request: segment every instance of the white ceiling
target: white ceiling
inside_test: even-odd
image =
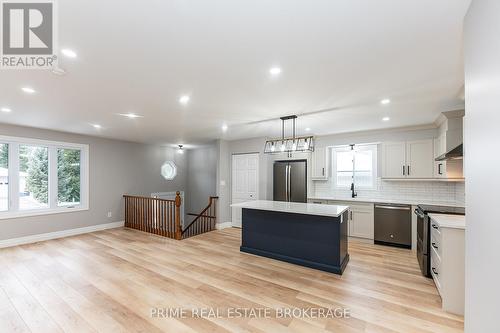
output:
[[[77,51],[78,59],[61,59],[60,64],[68,73],[61,77],[47,71],[0,71],[0,106],[9,106],[14,112],[0,114],[1,122],[150,143],[202,143],[215,138],[233,139],[262,136],[279,136],[280,121],[262,121],[286,115],[329,110],[298,118],[298,128],[301,133],[308,126],[315,135],[433,123],[440,112],[463,107],[459,94],[463,85],[462,22],[470,0],[324,0],[255,0],[251,1],[215,0],[126,1],[122,0],[74,0],[59,2],[59,45]],[[271,78],[268,71],[275,64],[284,70],[278,78]],[[128,119],[115,115],[129,112],[139,113],[145,118]],[[183,94],[190,94],[191,102],[182,107],[177,100]],[[19,89],[23,86],[31,86],[38,91],[28,96]],[[392,104],[380,105],[381,98],[391,98]],[[225,134],[220,128],[224,122],[230,126]],[[89,124],[101,124],[103,129],[97,130]],[[380,120],[385,116],[392,118],[388,123]]]

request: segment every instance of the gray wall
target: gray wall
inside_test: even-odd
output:
[[[217,179],[216,181],[218,201],[218,219],[217,223],[226,223],[231,221],[230,198],[230,160],[229,147],[228,149],[229,142],[224,140],[218,140],[216,144],[217,152]]]
[[[120,221],[124,220],[123,194],[148,195],[153,192],[187,190],[187,161],[186,154],[177,154],[175,150],[171,148],[126,142],[38,129],[0,124],[0,135],[23,137],[85,144],[89,144],[89,211],[84,211],[31,217],[0,220],[0,240],[77,228]],[[160,174],[160,167],[166,159],[174,160],[178,167],[178,175],[174,181],[166,181]],[[107,211],[112,211],[112,218],[107,217]]]
[[[499,199],[500,177],[498,173],[500,158],[497,149],[500,138],[499,132],[500,116],[500,44],[499,40],[500,24],[500,0],[473,0],[465,20],[465,90],[466,112],[464,123],[465,150],[466,158],[465,162],[467,226],[466,233],[466,286],[465,331],[470,333],[481,332],[500,332],[500,322],[498,315],[500,300],[498,289],[500,278],[500,248],[498,244],[498,238],[500,234]]]
[[[216,144],[214,144],[204,147],[193,149],[187,151],[187,182],[186,199],[187,203],[186,208],[186,213],[199,213],[207,206],[209,197],[217,194],[216,186],[217,168],[217,156],[218,150]],[[188,221],[193,219],[188,217]]]

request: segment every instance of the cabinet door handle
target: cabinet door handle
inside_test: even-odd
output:
[[[325,169],[323,166],[322,171],[322,175],[325,176]]]
[[[436,250],[438,249],[438,245],[437,247],[435,242],[432,242],[431,244],[433,248],[437,249]]]
[[[353,216],[352,215],[352,209],[350,212],[350,220],[352,221]]]
[[[435,275],[439,275],[439,274],[434,266],[433,268],[432,266],[432,271]]]
[[[379,205],[375,205],[375,208],[382,209],[402,210],[407,210],[407,211],[411,210],[411,207],[405,206],[397,206]]]
[[[403,177],[405,174],[405,166],[404,165],[402,166],[403,172]]]
[[[438,166],[438,174],[441,175],[443,174],[441,169],[442,167],[442,163],[439,163]]]
[[[431,228],[438,229],[438,226],[435,224],[430,225],[433,227]]]
[[[407,169],[407,174],[409,177],[410,173],[410,166],[407,166],[408,171]]]

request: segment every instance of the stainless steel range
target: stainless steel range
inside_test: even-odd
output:
[[[432,227],[428,213],[448,214],[461,215],[465,215],[465,207],[436,206],[432,205],[418,205],[414,212],[417,216],[417,256],[421,271],[424,276],[431,278],[430,269],[430,242],[430,228]]]

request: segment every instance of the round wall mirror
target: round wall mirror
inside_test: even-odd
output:
[[[172,161],[167,161],[162,165],[161,170],[161,175],[167,180],[172,180],[176,177],[177,173],[177,168],[174,162]]]

